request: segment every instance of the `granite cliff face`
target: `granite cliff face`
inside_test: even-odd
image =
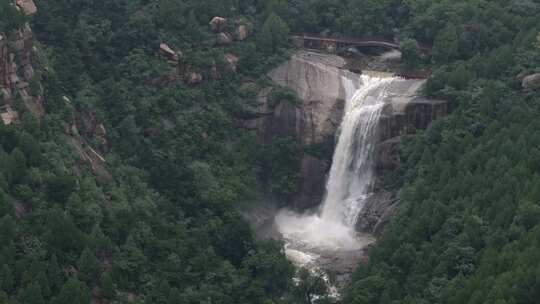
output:
[[[287,62],[268,73],[272,80],[279,85],[288,87],[295,91],[302,102],[295,105],[285,102],[279,102],[269,119],[266,119],[265,137],[267,141],[276,136],[295,136],[304,148],[317,147],[323,150],[333,150],[335,139],[335,134],[342,120],[345,98],[345,91],[343,87],[343,77],[358,78],[358,75],[343,69],[346,63],[343,58],[332,55],[326,55],[310,52],[298,52]],[[302,209],[314,207],[319,204],[324,193],[326,176],[331,160],[331,154],[326,158],[305,153],[302,158],[300,165],[300,184],[294,202],[295,207]]]
[[[9,35],[5,33],[0,33],[0,85],[2,113],[3,119],[6,113],[14,113],[14,120],[4,119],[5,123],[12,123],[16,118],[17,113],[13,111],[13,102],[19,95],[26,108],[39,118],[44,115],[43,104],[43,99],[40,86],[39,81],[35,80],[34,62],[36,59],[36,51],[33,43],[34,39],[32,31],[29,24],[25,24],[22,28]],[[16,2],[17,7],[26,15],[31,15],[36,12],[36,8],[32,0],[20,0]]]
[[[293,89],[302,101],[298,108],[297,134],[303,145],[320,144],[333,139],[336,130],[340,124],[343,113],[345,94],[341,77],[357,78],[358,75],[342,69],[346,63],[344,59],[340,57],[309,52],[298,52],[288,61],[269,73],[270,78],[277,84]]]
[[[330,153],[324,156],[305,153],[301,160],[299,173],[301,180],[296,196],[293,200],[293,206],[298,209],[313,208],[321,202],[324,192],[326,179],[335,143],[335,136],[342,119],[345,95],[343,78],[358,79],[359,75],[346,70],[347,62],[343,57],[304,51],[300,51],[293,55],[291,59],[269,73],[270,78],[279,85],[288,87],[295,91],[301,101],[295,105],[284,100],[270,107],[267,96],[269,91],[262,91],[259,100],[258,116],[248,122],[251,128],[257,129],[266,143],[276,137],[291,136],[296,137],[303,147],[325,147]],[[399,92],[407,92],[392,96],[392,101],[384,108],[379,127],[379,142],[376,149],[378,170],[395,170],[399,165],[398,150],[401,136],[427,127],[430,122],[447,114],[448,107],[446,102],[426,99],[416,96],[425,81],[421,80],[408,80]],[[396,203],[395,194],[386,192],[375,193],[360,215],[364,223],[358,227],[362,232],[377,232],[390,218]]]

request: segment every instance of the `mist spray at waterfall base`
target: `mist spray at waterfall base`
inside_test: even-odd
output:
[[[339,137],[333,157],[331,170],[327,181],[325,198],[319,209],[309,214],[298,214],[288,210],[279,211],[274,223],[284,239],[287,256],[297,265],[310,268],[318,267],[325,268],[325,263],[346,264],[352,269],[362,255],[362,249],[374,241],[372,236],[359,234],[355,228],[358,216],[364,205],[365,200],[372,190],[375,178],[374,173],[374,151],[378,138],[378,125],[380,116],[388,96],[388,89],[395,78],[382,78],[364,76],[357,82],[347,78],[342,79],[346,95],[346,102],[344,116],[339,132]]]

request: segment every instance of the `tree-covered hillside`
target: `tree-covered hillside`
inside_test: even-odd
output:
[[[10,40],[28,18],[36,37],[35,77],[30,86],[44,93],[45,116],[38,120],[25,109],[19,95],[14,101],[20,123],[0,127],[0,303],[42,304],[103,303],[308,303],[325,288],[303,271],[301,285],[292,284],[293,268],[285,258],[280,243],[257,241],[238,211],[257,196],[258,180],[269,180],[275,196],[287,198],[295,187],[298,146],[287,138],[263,146],[253,133],[238,127],[238,122],[256,102],[257,92],[270,85],[263,74],[286,57],[289,32],[322,32],[333,35],[398,37],[408,52],[405,57],[409,66],[429,66],[435,71],[426,88],[426,94],[452,102],[455,112],[426,131],[406,138],[402,147],[401,202],[398,213],[372,250],[369,263],[360,266],[344,296],[343,303],[537,303],[540,289],[540,171],[540,90],[522,88],[521,79],[540,70],[540,0],[87,0],[35,0],[38,13],[25,19],[8,0],[0,0],[0,30]],[[415,52],[419,44],[433,47],[432,56],[420,58]],[[85,151],[95,150],[105,156],[106,163],[91,160]],[[209,23],[217,16],[224,17],[226,22]]]
[[[538,42],[540,27],[540,1],[480,1],[409,1],[400,7],[407,15],[400,23],[406,36],[425,42],[433,42],[433,78],[427,83],[426,94],[452,101],[456,110],[444,120],[434,124],[427,131],[407,138],[401,149],[403,183],[399,212],[370,253],[370,263],[360,266],[345,296],[345,303],[538,303],[540,287],[540,197],[538,192],[540,145],[538,117],[540,113],[540,90],[522,88],[522,77],[540,71],[540,46]]]
[[[277,160],[261,158],[267,150],[280,151],[279,147],[258,145],[254,135],[237,127],[236,120],[255,99],[258,88],[265,84],[264,71],[282,58],[288,28],[272,7],[246,1],[183,1],[171,0],[149,1],[42,1],[36,1],[39,13],[28,18],[38,41],[35,62],[35,86],[44,90],[45,116],[40,119],[34,118],[23,105],[20,96],[13,102],[20,115],[19,123],[0,127],[0,303],[59,304],[90,303],[91,299],[105,303],[265,303],[295,302],[295,295],[291,279],[294,271],[278,243],[256,241],[250,228],[237,211],[247,202],[255,198],[256,180],[267,162]],[[15,39],[14,31],[22,26],[21,15],[10,2],[1,1],[2,29],[9,39]],[[223,29],[214,32],[209,24],[215,15],[228,18]],[[235,31],[245,25],[245,38]],[[99,153],[106,156],[106,164],[99,161]],[[280,174],[286,177],[294,172],[286,170]]]

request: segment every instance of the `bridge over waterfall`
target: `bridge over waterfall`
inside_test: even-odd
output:
[[[291,37],[294,43],[297,47],[318,48],[323,48],[330,52],[335,52],[345,47],[377,47],[392,50],[399,50],[400,46],[399,42],[382,38],[365,38],[339,37],[327,37],[309,34],[302,34],[298,35],[294,35]],[[419,50],[423,52],[429,52],[431,48],[420,46]]]

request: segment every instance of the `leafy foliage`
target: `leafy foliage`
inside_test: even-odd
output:
[[[245,77],[256,77],[282,58],[287,44],[287,26],[274,12],[267,28],[274,41],[268,48],[259,43],[261,32],[253,31],[249,40],[224,47],[215,47],[215,35],[208,24],[212,17],[225,14],[229,21],[225,30],[233,34],[238,22],[260,29],[269,15],[264,6],[253,1],[94,1],[78,0],[36,1],[38,12],[32,21],[32,28],[41,44],[42,66],[34,66],[44,86],[46,115],[40,122],[21,119],[21,124],[0,127],[0,303],[90,303],[92,295],[116,303],[244,303],[283,303],[286,295],[292,293],[292,265],[286,260],[280,244],[258,242],[236,207],[255,198],[256,180],[264,160],[253,136],[235,125],[236,114],[252,98],[238,94],[236,88]],[[72,127],[88,117],[103,124],[107,131],[106,163],[98,168],[88,163],[81,152],[101,145],[89,131]],[[182,52],[180,60],[183,70],[170,79],[172,67],[158,54],[161,41]],[[4,1],[0,7],[1,31],[21,28],[20,14]],[[204,80],[197,87],[181,80],[190,71],[200,72]],[[238,70],[234,73],[224,58],[227,53],[239,54]],[[288,150],[279,150],[271,156],[277,158]],[[212,77],[213,66],[219,71],[219,77]],[[285,175],[282,187],[291,187]]]
[[[369,264],[359,267],[345,295],[344,303],[534,303],[538,297],[538,282],[537,277],[539,244],[537,240],[540,223],[537,189],[538,167],[536,163],[538,152],[537,116],[540,111],[540,96],[538,92],[524,92],[514,75],[540,65],[540,52],[533,46],[539,26],[538,19],[528,13],[538,12],[539,4],[533,1],[408,1],[407,8],[410,14],[405,28],[420,41],[433,41],[434,74],[427,84],[426,94],[451,101],[456,110],[444,120],[433,124],[428,130],[407,138],[402,148],[404,187],[401,191],[401,203],[398,213],[371,252]],[[521,5],[528,5],[530,12],[521,11]]]

